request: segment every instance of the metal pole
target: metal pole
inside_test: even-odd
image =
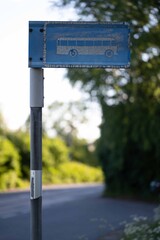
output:
[[[33,69],[33,67],[30,71],[30,106],[31,110],[30,115],[30,139],[31,137],[30,146],[31,150],[30,151],[30,203],[31,207],[30,222],[30,240],[42,240],[42,118],[43,96],[43,69]]]

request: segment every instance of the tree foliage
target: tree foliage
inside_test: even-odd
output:
[[[18,186],[18,179],[20,176],[20,157],[18,152],[14,147],[14,146],[7,138],[0,136],[0,189],[11,188]]]
[[[26,180],[29,179],[30,175],[29,164],[30,166],[30,139],[29,134],[28,132],[24,132],[20,130],[13,132],[8,131],[7,136],[9,140],[10,140],[17,150],[19,152],[21,164],[20,163],[21,173],[21,177]]]
[[[79,162],[93,166],[99,165],[95,151],[90,151],[89,149],[90,147],[86,139],[79,139],[78,135],[78,131],[81,124],[85,124],[88,121],[87,116],[87,107],[88,109],[87,103],[78,101],[74,101],[72,102],[65,103],[61,102],[53,102],[48,108],[48,114],[46,119],[48,120],[49,118],[49,121],[46,121],[46,132],[50,133],[49,132],[53,130],[56,134],[56,136],[60,137],[65,143],[69,148],[69,154],[70,160],[78,161]],[[47,125],[48,122],[50,122],[50,124]]]
[[[54,102],[48,107],[48,111],[49,113],[47,117],[47,121],[49,117],[50,120],[45,122],[50,122],[50,126],[46,126],[47,132],[51,131],[51,130],[55,131],[56,135],[59,136],[65,141],[68,146],[72,146],[72,139],[78,136],[78,126],[88,121],[85,115],[87,107],[85,106],[87,105],[82,102],[78,101],[74,101],[66,103],[62,102],[56,102],[58,101]]]
[[[73,143],[71,147],[70,146],[70,151],[71,159],[73,159],[73,160],[87,165],[94,166],[99,166],[100,164],[98,160],[97,155],[95,151],[95,143],[89,144],[86,140],[75,137],[73,140]]]
[[[43,175],[42,173],[43,184],[63,183],[82,182],[90,182],[94,181],[97,182],[102,181],[103,177],[102,171],[93,167],[87,166],[88,164],[95,166],[96,162],[93,154],[89,152],[87,147],[86,142],[77,138],[72,142],[76,142],[76,146],[80,149],[75,148],[75,144],[72,146],[68,146],[66,142],[60,136],[54,137],[49,137],[44,130],[42,141],[42,151]],[[2,116],[0,120],[3,123],[0,127],[0,190],[5,190],[10,188],[23,187],[29,187],[30,171],[30,138],[28,130],[25,125],[20,129],[16,131],[10,131],[7,127]],[[69,156],[71,152],[73,156],[72,162]],[[83,162],[83,164],[78,162]]]
[[[142,0],[123,0],[119,1],[115,0],[102,1],[72,0],[61,0],[56,3],[64,7],[69,5],[75,8],[81,20],[111,21],[126,22],[130,23],[131,31],[131,66],[130,70],[87,69],[68,69],[68,76],[73,86],[76,82],[80,82],[83,90],[89,92],[92,99],[97,100],[101,107],[103,116],[101,128],[101,137],[98,144],[98,151],[102,164],[109,190],[113,192],[119,191],[120,193],[127,191],[143,193],[149,191],[149,182],[155,178],[160,180],[160,174],[157,170],[160,166],[160,148],[158,147],[160,136],[159,130],[160,126],[160,66],[160,60],[159,56],[160,52],[160,0],[155,1],[151,0],[146,1]]]

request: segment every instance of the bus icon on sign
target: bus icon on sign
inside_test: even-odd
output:
[[[57,52],[55,52],[59,55],[68,55],[72,57],[75,57],[79,55],[104,55],[109,58],[113,57],[113,56],[118,54],[118,45],[114,38],[76,38],[66,37],[62,37],[57,39]]]

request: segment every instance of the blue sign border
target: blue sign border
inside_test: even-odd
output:
[[[29,24],[29,67],[34,68],[130,68],[130,29],[128,23],[94,22],[63,22],[41,21],[31,21]]]

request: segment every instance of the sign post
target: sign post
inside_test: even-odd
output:
[[[31,140],[30,147],[31,145],[30,158],[30,194],[31,208],[31,212],[30,216],[31,224],[30,239],[33,240],[41,240],[42,238],[42,118],[43,96],[43,70],[41,69],[32,69],[31,67],[30,72],[30,106],[31,110],[30,115],[30,132]]]
[[[91,68],[130,68],[130,50],[129,52],[130,44],[130,31],[128,23],[113,23],[103,22],[99,23],[95,22],[59,22],[31,21],[29,24],[29,54],[28,61],[30,69],[30,105],[31,109],[30,118],[31,125],[30,132],[31,141],[30,148],[31,146],[30,163],[30,188],[31,210],[31,230],[30,234],[31,240],[42,240],[42,118],[43,96],[43,68]]]

